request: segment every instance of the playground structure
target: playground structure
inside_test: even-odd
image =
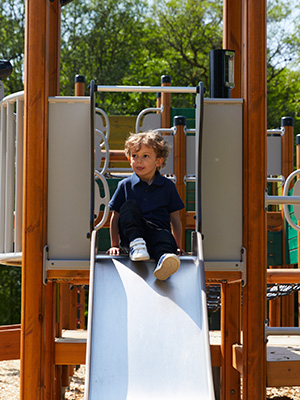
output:
[[[232,98],[243,99],[243,159],[242,163],[243,187],[243,246],[246,250],[246,266],[243,293],[243,342],[241,346],[241,311],[240,304],[242,275],[240,271],[206,271],[206,280],[221,282],[222,302],[221,331],[221,344],[211,345],[212,365],[221,367],[222,399],[240,399],[240,373],[243,378],[243,399],[264,399],[266,385],[296,385],[299,374],[299,359],[294,362],[271,362],[266,355],[265,324],[266,283],[299,283],[299,271],[292,269],[266,271],[266,227],[265,200],[266,174],[266,108],[266,5],[264,1],[224,1],[224,48],[230,48],[236,51],[236,86],[232,93]],[[24,170],[23,195],[23,210],[21,222],[16,218],[14,231],[17,235],[14,244],[20,251],[20,233],[22,233],[22,269],[23,273],[21,347],[21,399],[55,398],[53,392],[58,396],[61,376],[60,366],[85,363],[85,343],[60,339],[55,340],[55,322],[54,315],[56,294],[59,282],[88,283],[88,271],[77,268],[44,271],[45,247],[48,243],[47,232],[48,133],[49,97],[58,95],[59,58],[59,26],[60,4],[56,1],[46,4],[30,1],[27,8],[26,35],[27,40],[25,70],[25,90],[23,100],[21,94],[16,104],[24,102]],[[6,263],[11,262],[10,240],[13,231],[1,230],[3,251],[7,256]],[[10,183],[13,178],[13,168],[8,168],[7,187],[1,194],[10,205]],[[5,227],[13,227],[13,207],[11,212],[0,216],[9,222]],[[164,121],[170,121],[165,108],[162,117],[162,128],[169,128]],[[7,338],[16,338],[20,331],[13,328],[10,333],[5,332]],[[19,117],[17,133],[22,127],[23,117]],[[21,259],[19,255],[13,255],[13,263]],[[162,91],[162,102],[164,105],[166,94]],[[4,124],[4,108],[0,124]],[[7,119],[7,125],[12,127],[11,120]],[[7,149],[14,143],[6,142]],[[15,356],[19,353],[14,345]],[[47,33],[51,27],[51,36]]]

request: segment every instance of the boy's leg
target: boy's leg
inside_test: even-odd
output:
[[[147,245],[151,256],[157,263],[154,273],[155,277],[160,280],[165,280],[168,278],[178,270],[180,266],[180,260],[176,253],[177,253],[177,245],[175,240],[171,232],[167,230],[159,229],[154,229],[147,227]]]
[[[119,231],[121,240],[124,244],[128,246],[131,241],[137,238],[145,236],[145,223],[143,219],[142,212],[139,203],[133,200],[129,200],[122,205],[120,209],[119,226]]]
[[[119,226],[119,231],[121,242],[121,246],[129,248],[131,260],[136,261],[149,259],[149,255],[147,251],[146,244],[144,239],[145,235],[145,222],[142,215],[142,211],[139,204],[133,200],[129,200],[122,205],[120,209]]]
[[[157,262],[158,262],[161,256],[166,253],[172,253],[177,254],[177,247],[175,239],[171,232],[165,229],[156,229],[151,227],[147,224],[146,229],[145,227],[146,233],[146,241],[150,256]]]

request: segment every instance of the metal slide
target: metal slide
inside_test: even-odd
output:
[[[85,400],[169,400],[186,400],[193,399],[214,400],[214,394],[212,378],[204,274],[201,239],[199,234],[198,241],[198,249],[200,244],[200,257],[185,256],[181,258],[181,268],[165,282],[156,280],[153,274],[154,262],[131,262],[128,257],[92,256],[90,287],[88,336],[86,365]]]

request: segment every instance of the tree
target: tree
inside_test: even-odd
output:
[[[24,0],[0,0],[0,41],[1,45],[0,50],[0,58],[5,59],[10,61],[13,67],[13,71],[10,77],[3,80],[6,95],[12,93],[23,90],[23,73],[24,51],[24,23],[25,19]]]
[[[222,1],[217,1],[173,0],[161,1],[155,0],[153,7],[154,17],[157,35],[156,39],[160,40],[162,55],[166,61],[168,66],[168,72],[174,76],[174,81],[182,86],[187,85],[196,86],[201,79],[207,87],[209,76],[209,51],[216,48],[222,48]]]
[[[21,322],[21,268],[19,267],[6,266],[0,265],[0,325],[4,325],[17,324]]]
[[[99,0],[83,1],[75,0],[63,9],[62,28],[61,71],[61,93],[67,95],[73,94],[74,76],[79,73],[85,75],[87,81],[94,79],[98,85],[119,85],[130,78],[132,64],[142,51],[141,40],[144,34],[144,3],[138,0],[133,1],[125,0],[120,1],[112,0]],[[126,113],[128,96],[112,95],[96,96],[100,105],[105,101],[105,110]]]
[[[300,125],[299,114],[300,108],[299,100],[300,86],[299,82],[300,72],[298,68],[297,62],[300,56],[300,43],[299,38],[300,26],[297,20],[297,9],[299,12],[299,3],[289,0],[283,2],[276,0],[268,0],[268,12],[267,27],[268,37],[267,60],[267,125],[269,129],[275,128],[280,125],[280,118],[284,116],[290,116],[294,118],[294,129],[295,133],[299,132]]]
[[[143,38],[144,44],[144,50],[141,56],[133,66],[134,74],[139,77],[140,84],[151,85],[158,85],[160,75],[170,75],[174,86],[197,86],[199,81],[203,81],[207,90],[209,83],[209,50],[222,47],[222,1],[171,0],[155,0],[149,10],[147,22],[147,35]],[[172,106],[177,107],[193,107],[194,95],[177,95],[172,97]],[[139,95],[141,104],[143,95]]]

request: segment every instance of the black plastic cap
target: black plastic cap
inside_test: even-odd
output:
[[[296,145],[299,145],[300,143],[300,135],[298,135],[300,134],[296,135]]]
[[[5,78],[11,75],[12,71],[12,66],[10,62],[11,61],[4,60],[0,60],[0,79]]]
[[[294,118],[292,117],[288,117],[289,116],[285,117],[282,117],[281,120],[281,126],[294,126]]]
[[[173,121],[173,125],[176,126],[185,126],[186,124],[186,117],[184,116],[175,116]]]
[[[161,78],[161,83],[171,83],[171,77],[167,75],[162,75]]]
[[[75,75],[75,83],[85,83],[85,76],[81,75]]]

